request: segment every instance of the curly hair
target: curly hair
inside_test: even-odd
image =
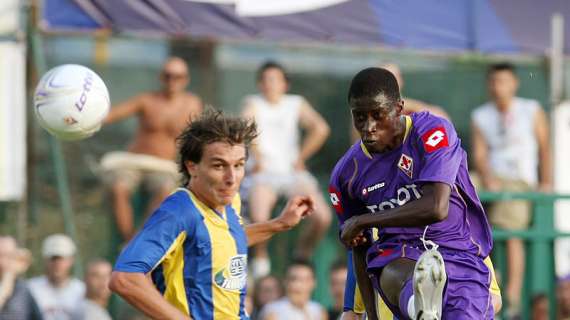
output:
[[[220,111],[212,109],[206,111],[200,118],[190,123],[177,139],[179,150],[179,171],[183,176],[183,185],[187,185],[191,179],[185,165],[186,161],[191,161],[195,163],[199,163],[202,157],[205,146],[216,142],[226,142],[232,145],[242,144],[247,148],[258,135],[255,122],[237,117],[230,117],[226,116]]]

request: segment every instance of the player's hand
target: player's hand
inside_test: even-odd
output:
[[[306,169],[305,161],[303,159],[299,158],[298,158],[295,163],[294,166],[295,171],[305,171]]]
[[[364,237],[358,216],[354,216],[344,222],[341,233],[341,240],[346,246],[350,247],[354,247],[356,243],[360,243],[359,242],[360,237]]]
[[[308,196],[295,196],[290,199],[287,203],[285,207],[277,219],[281,222],[286,230],[293,228],[295,226],[304,218],[311,215],[314,211],[314,202],[312,198]]]

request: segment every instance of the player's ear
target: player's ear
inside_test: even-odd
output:
[[[191,177],[194,177],[197,173],[197,164],[194,162],[190,161],[186,161],[185,164],[186,169]]]
[[[403,99],[399,99],[396,104],[396,110],[395,110],[397,115],[400,116],[402,113],[404,106],[404,101]]]

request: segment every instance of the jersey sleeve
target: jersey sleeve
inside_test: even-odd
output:
[[[461,162],[465,155],[465,151],[461,148],[461,142],[452,124],[448,121],[441,118],[436,118],[436,121],[431,121],[429,125],[426,125],[419,129],[417,137],[418,141],[419,151],[422,156],[422,165],[418,176],[414,181],[420,185],[429,182],[438,182],[445,183],[451,186],[455,183],[456,178]]]
[[[139,273],[147,273],[151,271],[167,256],[170,251],[174,250],[177,245],[181,245],[180,240],[187,229],[183,223],[180,214],[175,210],[169,210],[161,207],[156,211],[153,214],[145,224],[143,228],[129,243],[121,253],[118,258],[114,268],[115,271]]]

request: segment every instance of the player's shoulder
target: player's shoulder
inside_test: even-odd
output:
[[[156,209],[155,215],[166,217],[175,221],[184,221],[198,215],[198,209],[191,196],[190,191],[184,188],[178,188],[171,193],[161,204],[157,210]]]
[[[455,131],[453,124],[447,119],[433,114],[427,111],[421,111],[423,112],[418,112],[411,115],[413,131],[420,135],[422,135],[431,130],[438,127],[443,127],[447,130],[451,130]]]
[[[519,97],[515,97],[514,100],[514,104],[519,108],[520,108],[519,112],[524,113],[528,113],[530,114],[534,112],[538,109],[540,108],[540,104],[537,100]]]
[[[412,129],[410,141],[414,141],[423,146],[423,150],[430,153],[439,149],[445,146],[455,145],[456,143],[460,143],[458,135],[454,126],[448,119],[424,111],[412,114]]]

